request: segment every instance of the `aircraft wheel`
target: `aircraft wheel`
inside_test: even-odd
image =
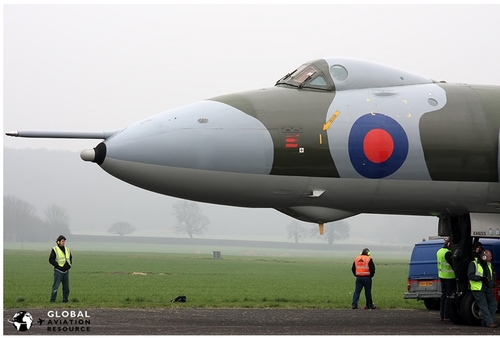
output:
[[[463,297],[460,306],[460,313],[464,320],[466,325],[476,326],[480,326],[482,319],[482,315],[480,310],[476,302],[474,297],[471,292],[467,292]]]
[[[455,324],[460,325],[464,324],[464,321],[458,309],[460,308],[459,306],[462,299],[464,298],[448,298],[446,303],[447,311],[450,320]]]

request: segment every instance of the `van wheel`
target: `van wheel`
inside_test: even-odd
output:
[[[425,307],[429,310],[440,310],[440,300],[438,299],[424,299],[424,303]]]
[[[480,310],[476,302],[474,297],[471,292],[467,292],[463,297],[460,306],[460,313],[464,320],[467,325],[476,326],[480,326],[482,319],[482,315]]]

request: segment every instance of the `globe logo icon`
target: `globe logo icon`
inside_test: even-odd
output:
[[[12,320],[8,320],[8,322],[13,324],[14,327],[19,331],[26,331],[30,329],[32,325],[33,319],[30,313],[29,313],[25,311],[19,311],[13,316]]]

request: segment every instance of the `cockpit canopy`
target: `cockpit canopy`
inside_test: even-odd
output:
[[[329,91],[333,91],[335,88],[334,84],[328,70],[328,66],[325,60],[317,60],[312,62],[306,63],[277,81],[276,86],[282,85],[287,86],[295,87],[299,89],[308,89]]]
[[[276,86],[281,86],[290,87],[307,90],[334,91],[370,88],[378,88],[433,83],[431,79],[424,77],[405,71],[383,65],[362,60],[343,58],[331,58],[327,59],[320,59],[306,63],[277,81]]]

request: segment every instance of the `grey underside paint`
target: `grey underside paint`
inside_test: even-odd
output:
[[[244,207],[281,208],[300,206],[315,206],[336,209],[354,213],[404,214],[415,215],[435,215],[462,214],[468,211],[483,212],[495,212],[495,206],[487,205],[491,198],[498,198],[499,184],[464,182],[450,182],[383,180],[320,178],[232,173],[161,166],[157,165],[136,163],[107,158],[101,166],[108,173],[136,186],[163,194],[203,202]],[[322,189],[326,191],[318,198],[310,198],[311,190]],[[488,196],[489,188],[496,192]]]

